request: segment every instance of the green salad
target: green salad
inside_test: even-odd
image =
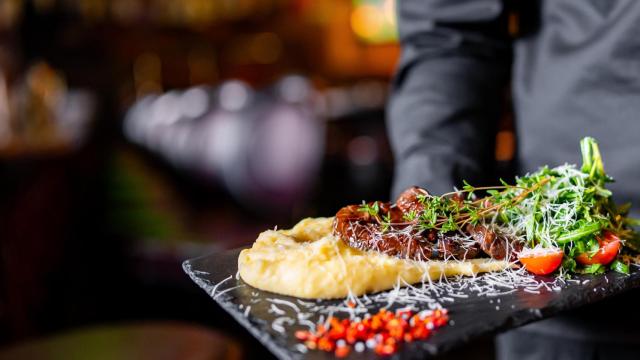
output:
[[[504,236],[517,240],[523,245],[518,254],[518,260],[530,271],[537,274],[548,274],[560,268],[565,272],[602,273],[608,268],[623,273],[629,273],[629,264],[622,261],[619,255],[624,251],[640,251],[640,237],[632,228],[638,221],[627,217],[631,204],[618,205],[613,201],[611,192],[605,186],[614,181],[604,170],[602,157],[595,139],[588,137],[581,140],[582,166],[566,164],[552,168],[546,166],[533,173],[516,178],[513,184],[502,181],[501,186],[485,187],[475,187],[465,182],[463,189],[438,196],[426,194],[417,199],[424,204],[424,211],[406,213],[403,220],[418,224],[423,230],[435,230],[446,233],[480,225],[492,228]],[[382,219],[383,226],[390,219]]]
[[[638,250],[638,237],[631,227],[634,221],[627,216],[631,204],[618,205],[614,203],[611,192],[605,186],[614,180],[606,174],[597,142],[592,138],[588,137],[581,140],[582,167],[567,164],[553,168],[544,167],[534,173],[516,179],[516,187],[510,187],[504,191],[488,190],[493,201],[499,203],[507,203],[518,197],[522,192],[521,188],[532,189],[516,206],[504,206],[497,214],[499,224],[519,236],[524,236],[527,248],[558,248],[563,250],[564,258],[561,267],[570,272],[578,270],[583,272],[592,273],[603,272],[608,264],[614,270],[625,273],[629,272],[629,266],[616,258],[622,246]]]

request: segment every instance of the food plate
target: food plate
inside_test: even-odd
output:
[[[241,248],[184,261],[183,266],[185,272],[225,310],[229,313],[276,356],[282,359],[309,359],[334,358],[333,353],[308,350],[293,336],[296,330],[306,330],[331,315],[345,317],[362,315],[354,312],[368,310],[371,314],[381,308],[397,309],[412,305],[420,310],[443,306],[449,310],[450,324],[436,331],[428,340],[403,344],[394,358],[422,358],[438,355],[478,337],[511,329],[617,295],[640,285],[640,271],[633,265],[630,276],[614,272],[598,275],[576,275],[569,279],[529,276],[513,280],[512,272],[484,274],[472,279],[466,278],[443,279],[438,285],[415,291],[410,288],[397,289],[358,299],[358,308],[345,307],[345,300],[307,300],[274,294],[256,289],[244,283],[237,274],[237,260]],[[352,351],[347,358],[361,359],[378,357],[372,350],[366,349],[361,352]],[[514,288],[509,286],[509,282],[519,285]]]

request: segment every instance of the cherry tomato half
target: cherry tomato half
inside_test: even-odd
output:
[[[591,258],[588,253],[579,254],[576,258],[577,262],[583,265],[588,265],[599,264],[606,265],[612,262],[616,257],[620,249],[621,242],[617,236],[611,232],[605,231],[602,236],[597,238],[600,248]]]
[[[532,273],[539,275],[546,275],[555,271],[561,265],[564,254],[563,250],[558,248],[544,248],[542,249],[525,249],[519,253],[518,258],[520,262],[524,265],[525,269]]]

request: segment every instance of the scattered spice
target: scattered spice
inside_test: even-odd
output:
[[[391,355],[395,353],[401,343],[427,339],[434,330],[447,324],[449,319],[447,309],[428,310],[416,313],[410,310],[399,310],[394,313],[383,308],[373,315],[368,314],[361,320],[340,319],[336,317],[329,317],[327,327],[323,324],[317,324],[315,331],[300,330],[295,332],[295,337],[304,343],[308,349],[315,349],[328,352],[334,352],[335,356],[341,358],[347,356],[354,346],[358,352],[366,347],[373,348],[377,355]]]

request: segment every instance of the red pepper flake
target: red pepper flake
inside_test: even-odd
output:
[[[345,357],[350,353],[351,349],[350,347],[345,345],[346,346],[338,346],[335,351],[335,356],[341,358]]]
[[[386,356],[394,354],[396,352],[397,348],[396,344],[388,344],[384,343],[386,344],[378,344],[374,349],[377,354],[380,355]]]
[[[326,327],[322,324],[318,324],[316,330],[316,336],[321,337],[319,336],[323,336],[326,332]]]
[[[303,341],[308,340],[311,334],[311,332],[302,330],[295,332],[295,337],[299,340]]]
[[[330,339],[326,337],[322,337],[318,339],[317,345],[317,349],[329,352],[333,351],[335,346],[334,342]]]
[[[404,341],[407,342],[412,342],[414,339],[412,334],[410,333],[405,333],[404,336]]]
[[[323,324],[318,324],[315,331],[295,331],[295,337],[301,341],[310,349],[316,349],[328,352],[333,352],[336,357],[345,357],[352,351],[352,346],[359,344],[356,348],[360,352],[364,347],[365,343],[372,347],[376,354],[386,356],[394,354],[402,343],[427,339],[435,329],[448,324],[448,313],[446,309],[441,309],[414,314],[411,310],[400,310],[395,313],[382,308],[378,313],[359,321],[354,321],[332,317],[328,318],[328,328]]]

